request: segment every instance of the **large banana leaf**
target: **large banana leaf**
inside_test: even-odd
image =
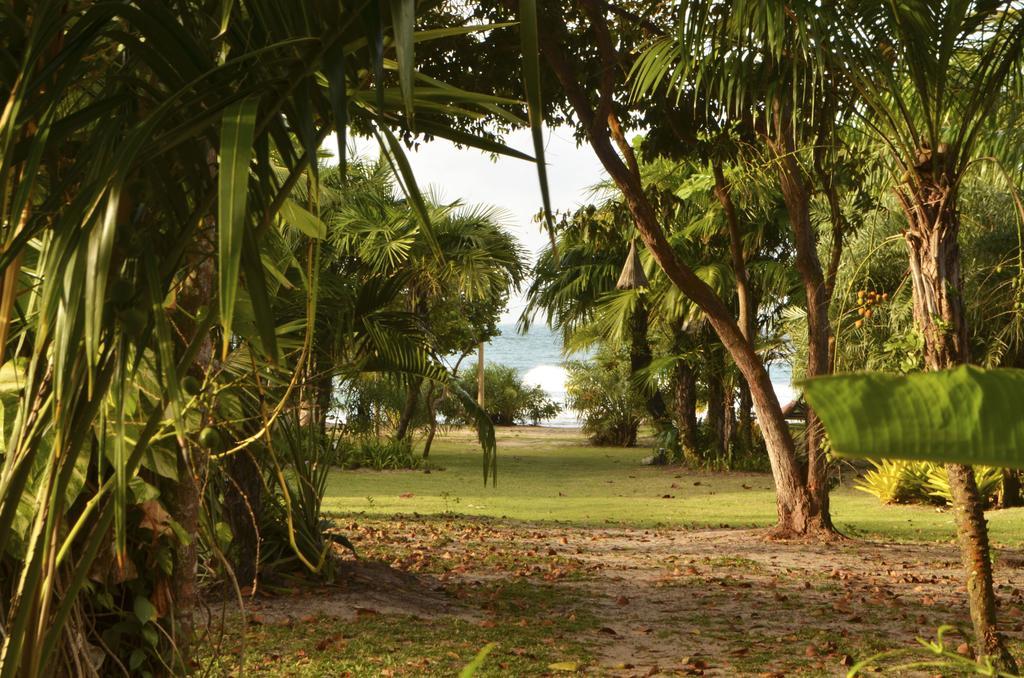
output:
[[[875,373],[838,375],[810,379],[800,383],[807,401],[821,419],[829,435],[833,451],[842,456],[907,459],[1024,468],[1024,369],[983,369],[972,366],[961,366],[947,371],[918,373],[901,376]]]

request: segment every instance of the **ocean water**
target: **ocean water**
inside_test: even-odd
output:
[[[500,324],[501,334],[490,341],[485,347],[485,362],[494,362],[514,367],[527,384],[540,386],[554,400],[564,407],[558,418],[548,421],[543,425],[555,427],[575,427],[580,425],[577,413],[564,409],[567,373],[564,366],[566,360],[561,351],[561,337],[542,324],[534,324],[526,335],[517,333],[514,323]],[[791,384],[791,374],[788,364],[771,365],[769,373],[781,403],[785,405],[793,398],[795,391]],[[574,355],[569,359],[585,359],[587,355]]]

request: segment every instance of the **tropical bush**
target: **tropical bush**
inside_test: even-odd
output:
[[[422,460],[418,457],[414,456],[412,442],[407,439],[382,438],[370,436],[349,441],[345,444],[337,462],[342,467],[348,469],[367,468],[378,471],[383,470],[412,469],[420,467]]]
[[[953,501],[945,466],[934,462],[893,459],[870,460],[872,468],[856,481],[854,487],[875,497],[883,504],[910,503],[925,503],[951,505]],[[985,504],[991,506],[1001,490],[1003,475],[1001,469],[985,466],[975,466],[974,470],[979,493]]]
[[[591,361],[573,361],[568,364],[567,397],[566,406],[578,412],[583,422],[583,430],[593,444],[629,447],[636,446],[638,428],[644,417],[645,409],[643,400],[631,386],[632,375],[628,358],[617,352],[603,350]]]
[[[519,424],[538,425],[557,416],[562,409],[558,403],[550,399],[541,387],[526,385],[515,368],[497,363],[486,363],[484,370],[485,411],[495,425],[509,426]],[[454,398],[447,398],[439,409],[449,423],[469,423],[471,419],[462,404]],[[475,400],[478,392],[477,371],[475,364],[465,368],[458,381],[458,387]]]

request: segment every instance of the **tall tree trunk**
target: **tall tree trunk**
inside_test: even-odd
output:
[[[755,299],[749,284],[745,253],[739,216],[731,197],[731,188],[725,177],[721,164],[717,162],[712,165],[715,183],[714,192],[723,209],[729,237],[731,263],[734,275],[739,312],[738,317],[738,325],[748,343],[755,349],[756,331],[756,306]],[[741,400],[741,404],[737,439],[744,451],[749,448],[752,437],[752,404],[749,387],[743,384],[740,390],[741,398],[745,395],[745,400]],[[726,408],[726,412],[735,410],[731,393]],[[728,439],[725,444],[729,445]]]
[[[485,354],[484,343],[480,342],[478,346],[477,381],[477,403],[481,409],[485,409],[486,405],[485,396]]]
[[[630,361],[631,371],[634,377],[641,371],[650,366],[653,358],[648,336],[649,324],[647,305],[642,296],[638,301],[630,319]],[[646,388],[639,386],[634,386],[640,390],[639,394],[644,401],[648,415],[656,429],[661,430],[668,422],[668,413],[661,391],[657,388]]]
[[[616,74],[620,72],[617,53],[603,14],[604,6],[591,0],[582,1],[595,35],[606,75],[613,80],[602,84],[596,108],[591,101],[591,89],[585,85],[562,50],[560,38],[554,31],[565,30],[557,20],[540,20],[539,37],[541,53],[565,92],[570,105],[586,132],[587,139],[601,163],[623,195],[638,232],[655,260],[672,283],[704,311],[709,322],[748,383],[765,440],[775,482],[778,523],[775,533],[779,536],[813,533],[832,529],[827,514],[822,512],[823,506],[808,493],[796,456],[793,440],[764,363],[746,340],[727,307],[711,288],[677,257],[644,190],[636,162],[623,138],[615,116],[612,98]],[[613,134],[624,156],[619,155],[612,140]],[[509,7],[514,11],[518,7],[508,0]]]
[[[1023,505],[1021,490],[1021,471],[1013,469],[1002,469],[1002,488],[1000,494],[1000,508],[1006,508],[1018,507]]]
[[[737,420],[737,432],[736,439],[741,449],[744,453],[748,453],[754,449],[753,410],[753,406],[749,388],[745,381],[741,379],[737,385],[739,393]]]
[[[706,423],[707,429],[707,439],[709,443],[708,456],[719,463],[724,459],[727,449],[726,432],[725,391],[723,378],[719,369],[715,369],[707,375]]]
[[[916,173],[916,186],[896,192],[909,222],[904,234],[908,249],[915,324],[923,336],[925,370],[940,370],[969,362],[968,334],[963,304],[963,287],[960,269],[961,257],[958,243],[959,221],[955,178],[934,175],[929,167]],[[986,520],[972,467],[964,465],[946,464],[951,491],[976,643],[975,652],[980,657],[987,656],[1011,673],[1017,673],[1016,665],[998,628],[996,616],[997,604],[994,590]]]
[[[684,360],[680,359],[676,362],[673,375],[674,397],[676,423],[680,434],[680,443],[684,457],[688,462],[698,462],[701,456],[698,445],[696,410],[696,376],[692,367]]]
[[[177,468],[178,480],[173,493],[173,503],[167,507],[171,515],[189,538],[188,543],[179,543],[175,550],[171,582],[174,605],[174,641],[181,657],[188,663],[195,634],[195,613],[198,602],[196,583],[198,560],[197,555],[201,490],[205,483],[205,475],[211,451],[198,444],[188,443],[179,450]],[[215,257],[215,225],[212,219],[207,219],[197,238],[197,250],[191,254],[193,269],[178,297],[178,306],[184,312],[177,318],[181,336],[191,341],[195,334],[191,319],[196,317],[200,308],[212,304],[216,282]],[[188,373],[202,382],[214,361],[214,344],[212,336],[208,334],[201,339],[202,344],[195,360]],[[211,164],[217,157],[211,152]]]
[[[396,440],[405,440],[408,436],[411,424],[415,416],[419,401],[423,381],[423,377],[417,377],[412,380],[408,387],[406,398],[395,433]]]
[[[725,452],[725,457],[726,467],[731,469],[733,454],[733,442],[735,431],[736,416],[735,407],[735,394],[731,383],[731,379],[723,379],[723,384],[722,397],[723,401],[722,408],[723,413],[722,446]]]
[[[769,143],[776,155],[780,187],[793,232],[796,252],[796,266],[800,274],[805,294],[808,343],[806,377],[812,377],[829,374],[831,370],[830,343],[832,332],[829,316],[830,295],[817,251],[817,235],[810,218],[810,193],[796,156],[796,145],[786,111],[776,109],[775,137]],[[811,501],[815,503],[827,526],[831,530],[826,460],[823,445],[824,430],[816,414],[809,406],[807,410],[805,438],[807,447],[806,487]]]
[[[427,459],[430,453],[433,441],[435,437],[437,428],[437,407],[444,395],[443,389],[439,395],[434,396],[436,385],[432,380],[429,386],[426,396],[426,400],[428,413],[428,432],[425,441],[422,455],[423,459]]]

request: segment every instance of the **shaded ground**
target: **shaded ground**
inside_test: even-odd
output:
[[[487,641],[499,642],[480,675],[539,675],[574,670],[597,675],[844,675],[849,665],[884,649],[913,648],[917,637],[932,638],[940,624],[969,625],[955,548],[941,545],[884,544],[860,541],[831,544],[765,542],[762,530],[671,530],[555,528],[497,521],[442,518],[358,520],[340,524],[365,558],[379,562],[358,564],[348,585],[300,596],[258,601],[254,604],[256,656],[268,645],[297,648],[258,668],[275,675],[412,675],[452,675]],[[997,554],[997,576],[1007,629],[1018,650],[1024,649],[1024,553],[1008,549]],[[332,664],[347,655],[359,661],[375,659],[381,664],[347,668]],[[419,631],[410,639],[396,632],[399,627]],[[304,659],[308,674],[298,669],[293,660]],[[381,642],[357,648],[374,637]]]

